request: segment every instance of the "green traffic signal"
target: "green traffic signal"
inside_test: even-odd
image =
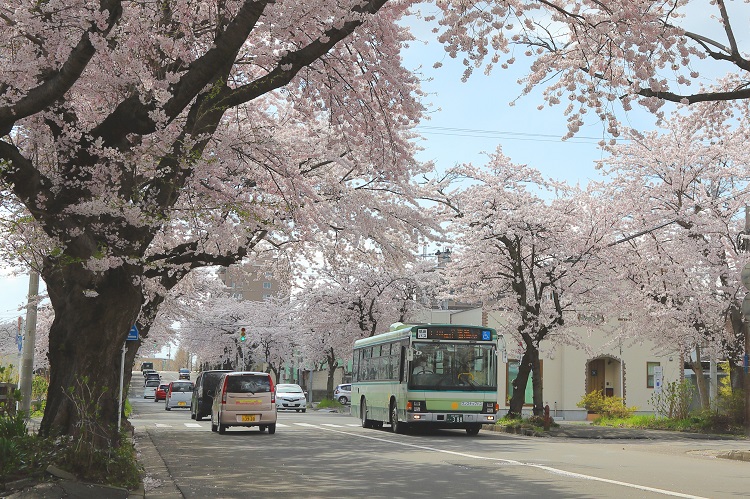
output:
[[[241,342],[245,342],[246,340],[246,332],[245,328],[241,328],[240,340]]]

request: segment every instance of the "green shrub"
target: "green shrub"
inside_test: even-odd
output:
[[[626,418],[631,416],[637,409],[637,407],[628,407],[624,405],[624,400],[619,397],[604,397],[600,391],[593,391],[588,394],[583,396],[576,406],[586,408],[587,412],[598,414],[605,418]]]
[[[26,421],[22,413],[17,413],[13,414],[7,413],[0,417],[0,437],[6,438],[10,438],[26,436],[28,432]]]
[[[668,383],[663,386],[661,392],[654,392],[648,401],[657,413],[670,419],[685,419],[689,417],[691,403],[695,389],[690,381],[685,380],[682,382],[673,381]]]

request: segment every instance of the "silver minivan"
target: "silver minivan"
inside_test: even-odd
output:
[[[173,408],[183,408],[190,409],[192,394],[194,386],[192,382],[188,381],[174,381],[169,384],[165,400],[165,410],[169,411]]]
[[[276,432],[277,413],[274,384],[270,374],[262,372],[231,372],[223,375],[219,383],[213,402],[211,414],[211,429],[223,434],[229,426],[258,426],[260,431],[268,430],[271,435]]]

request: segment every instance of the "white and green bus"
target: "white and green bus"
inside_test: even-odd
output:
[[[498,407],[498,337],[495,329],[476,326],[445,324],[429,324],[411,325],[395,324],[392,331],[356,341],[353,352],[353,374],[351,404],[351,413],[360,417],[362,426],[366,428],[381,427],[388,422],[394,432],[403,433],[411,427],[464,428],[469,435],[476,435],[483,424],[495,424]]]

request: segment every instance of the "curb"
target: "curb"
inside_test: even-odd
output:
[[[142,431],[136,430],[134,437],[135,446],[139,454],[138,459],[144,469],[144,474],[143,483],[145,492],[143,498],[182,499],[184,496],[176,485],[163,458],[154,444],[147,429]]]

